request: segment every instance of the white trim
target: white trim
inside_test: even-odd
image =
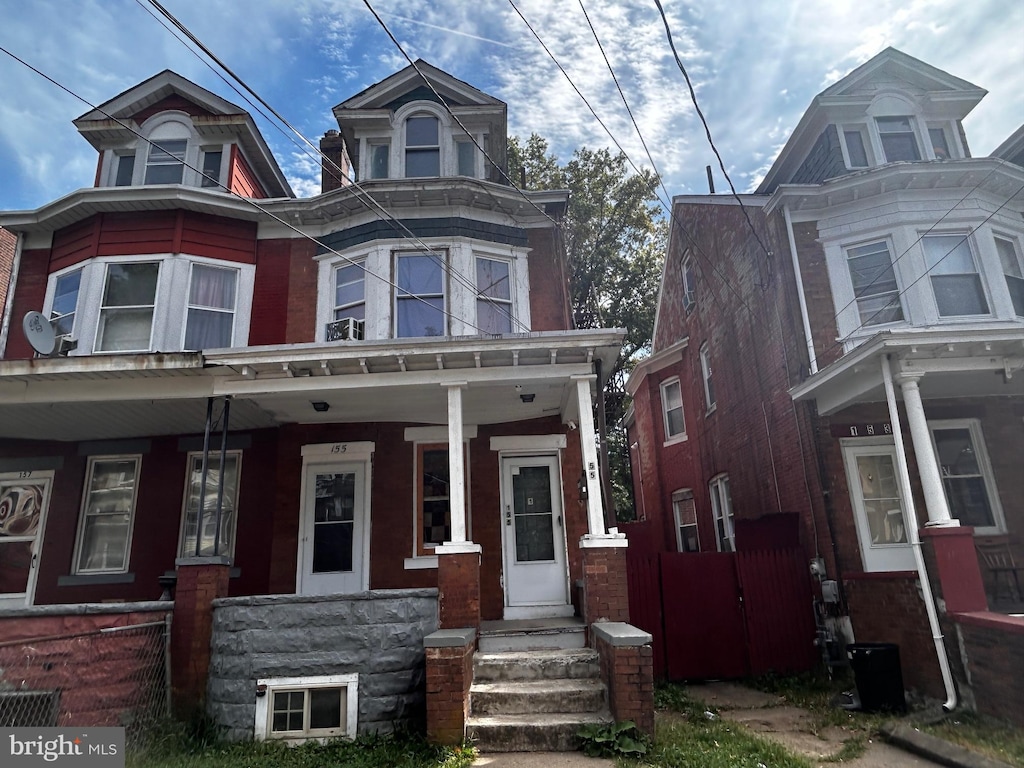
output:
[[[579,548],[583,549],[616,548],[628,548],[628,540],[625,533],[588,534],[583,535],[579,542]]]
[[[32,542],[28,578],[24,592],[0,594],[0,607],[17,608],[31,606],[34,602],[34,596],[39,570],[39,556],[41,552],[55,472],[54,470],[23,470],[4,473],[0,473],[0,481],[35,485],[42,482],[43,492],[39,525],[35,535],[31,538]],[[29,540],[26,537],[7,536],[4,541],[10,543]]]
[[[736,552],[736,546],[734,520],[735,514],[729,486],[729,473],[720,473],[712,478],[708,483],[709,492],[712,508],[712,520],[715,534],[717,552]],[[727,549],[723,547],[723,538],[731,546]],[[719,530],[719,520],[722,520],[722,531]]]
[[[683,403],[681,381],[677,375],[661,381],[659,385],[665,441],[664,445],[685,441],[687,437],[685,410]],[[665,390],[674,385],[677,389],[679,402],[678,408],[682,421],[682,427],[680,431],[673,434],[670,430],[669,409]]]
[[[699,348],[699,358],[701,367],[702,379],[706,410],[706,415],[715,411],[717,407],[717,399],[712,400],[711,390],[709,387],[709,381],[713,381],[713,371],[710,360],[710,351],[709,342],[705,341]]]
[[[309,459],[312,464],[314,459],[345,461],[350,460],[368,460],[375,451],[375,443],[371,441],[355,441],[353,442],[345,442],[306,444],[301,447],[301,456],[305,459]]]
[[[429,442],[447,443],[449,439],[448,426],[424,426],[422,427],[406,427],[404,433],[404,441],[409,442]],[[462,430],[463,440],[476,439],[478,432],[478,425],[464,425]]]
[[[282,678],[265,678],[257,680],[257,692],[262,688],[264,693],[256,696],[254,722],[254,738],[258,741],[271,739],[297,743],[311,739],[343,738],[353,738],[357,735],[358,721],[358,673],[315,676]],[[296,736],[271,736],[273,710],[271,704],[275,691],[304,690],[308,696],[310,689],[344,687],[346,691],[346,719],[343,728],[309,732]]]
[[[439,555],[454,554],[482,554],[482,545],[469,541],[465,542],[449,542],[435,547],[434,550],[437,554],[434,559]]]
[[[682,528],[685,524],[688,527],[693,526],[697,539],[697,547],[696,552],[700,552],[700,539],[699,526],[696,513],[696,504],[692,489],[686,488],[672,492],[671,497],[672,508],[675,525],[677,552],[690,552],[683,547]],[[680,518],[680,505],[686,502],[690,502],[694,515],[694,519],[693,523],[683,523]]]
[[[403,566],[404,570],[419,570],[436,569],[438,566],[438,558],[435,554],[434,556],[428,556],[405,558],[403,562]]]
[[[186,558],[195,556],[195,552],[183,552],[182,548],[185,541],[186,521],[190,489],[192,463],[193,458],[200,457],[200,473],[203,451],[191,451],[186,454],[186,469],[184,487],[182,497],[178,544],[177,549],[178,557]],[[233,456],[236,461],[234,496],[232,500],[232,527],[229,551],[218,553],[232,559],[237,541],[238,519],[239,515],[238,500],[240,494],[242,461],[242,449],[227,450],[225,457],[228,464]],[[220,450],[211,446],[210,457],[220,460]],[[202,534],[197,525],[197,541],[202,539]],[[207,513],[203,512],[206,520]],[[223,478],[223,469],[220,476]]]
[[[499,436],[490,437],[490,451],[527,451],[531,450],[542,451],[553,451],[566,448],[566,434],[550,434],[545,435]]]
[[[927,420],[929,433],[941,477],[945,480],[939,460],[938,449],[934,434],[937,429],[968,429],[980,475],[983,480],[994,524],[990,526],[975,526],[975,534],[982,536],[1005,534],[1008,530],[997,487],[994,474],[983,435],[980,420],[972,418],[959,418],[961,419]],[[950,513],[952,517],[954,511],[947,496],[947,504],[950,504]],[[944,481],[942,491],[946,491]]]

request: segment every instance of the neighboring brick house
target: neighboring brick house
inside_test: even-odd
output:
[[[624,336],[619,329],[572,329],[558,228],[568,192],[520,192],[505,181],[506,105],[421,61],[335,107],[338,129],[324,136],[324,194],[296,200],[248,113],[169,71],[139,84],[74,122],[100,154],[95,187],[76,191],[34,211],[0,213],[0,224],[22,237],[20,272],[4,317],[17,325],[28,312],[41,311],[56,334],[54,354],[36,357],[25,334],[11,332],[0,361],[0,496],[17,507],[20,536],[0,539],[0,599],[22,624],[44,607],[157,600],[174,576],[173,687],[180,709],[207,698],[208,711],[236,738],[347,735],[421,723],[427,710],[446,723],[432,737],[463,739],[466,703],[424,691],[424,644],[438,629],[460,633],[459,654],[472,653],[482,622],[528,620],[578,624],[581,641],[588,622],[629,616],[622,589],[610,601],[605,571],[623,558],[624,537],[605,530],[592,408],[599,360],[608,371]],[[307,704],[315,698],[328,713],[312,724]],[[629,700],[651,707],[648,688]]]
[[[962,694],[990,712],[1000,705],[977,671],[999,667],[1000,642],[967,642],[963,614],[983,614],[978,625],[1019,645],[1024,621],[987,612],[982,575],[992,607],[1006,611],[1020,607],[1006,576],[979,567],[977,549],[1008,548],[1024,563],[1021,458],[1024,454],[1024,171],[1019,164],[1020,136],[1003,144],[1005,159],[970,157],[961,121],[986,93],[982,89],[889,48],[817,95],[754,195],[727,195],[676,196],[671,237],[662,284],[652,355],[637,367],[627,386],[635,398],[628,422],[638,514],[646,518],[651,548],[667,551],[708,551],[801,545],[826,585],[825,604],[838,657],[846,640],[898,642],[906,684],[932,697],[949,697],[950,667]],[[933,643],[915,543],[919,527],[945,642],[945,655]]]

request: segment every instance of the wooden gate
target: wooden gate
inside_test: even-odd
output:
[[[731,678],[763,674],[770,671],[784,674],[812,669],[817,660],[810,579],[802,550],[766,550],[736,553],[670,553],[627,557],[631,623],[653,635],[655,675],[673,680]]]

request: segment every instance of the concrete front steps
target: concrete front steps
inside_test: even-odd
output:
[[[474,681],[471,687],[470,717],[467,723],[467,736],[481,752],[573,751],[578,748],[577,732],[586,724],[611,722],[605,687],[601,680],[597,653],[593,650],[573,648],[523,651],[478,652],[474,659]]]

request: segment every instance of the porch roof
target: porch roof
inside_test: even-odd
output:
[[[1024,396],[1024,326],[968,330],[936,329],[900,332],[884,331],[790,390],[793,400],[816,400],[819,414],[827,415],[857,403],[885,401],[880,359],[885,355],[891,355],[895,364],[893,375],[919,376],[922,399],[995,396]]]
[[[204,428],[206,398],[232,396],[231,430],[255,429],[289,423],[321,423],[381,421],[444,424],[447,419],[447,386],[463,385],[464,422],[468,424],[500,423],[557,415],[564,421],[577,417],[573,377],[592,375],[597,360],[607,372],[619,352],[625,332],[619,329],[516,334],[497,337],[456,337],[270,346],[167,355],[120,355],[0,361],[0,438],[75,441],[150,435],[200,433]],[[327,403],[327,411],[315,411],[312,402]]]

